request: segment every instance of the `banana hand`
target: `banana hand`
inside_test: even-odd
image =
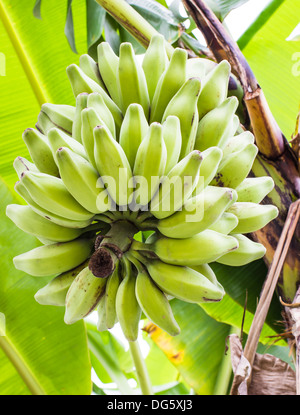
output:
[[[225,235],[208,229],[189,238],[181,239],[169,238],[161,236],[157,236],[157,241],[145,244],[134,240],[130,248],[133,250],[148,252],[153,255],[154,254],[162,261],[169,264],[178,265],[185,265],[190,266],[213,262],[227,253],[238,248],[238,242],[233,236]]]
[[[210,280],[200,273],[186,266],[171,265],[158,260],[145,259],[138,255],[138,259],[145,264],[150,275],[153,280],[158,286],[159,288],[167,294],[184,301],[194,303],[220,301],[223,297],[224,291],[210,281]]]

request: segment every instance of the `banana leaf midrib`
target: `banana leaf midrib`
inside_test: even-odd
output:
[[[2,0],[0,0],[0,18],[13,46],[30,84],[32,88],[34,94],[40,106],[44,103],[49,101],[46,93],[41,87],[41,83],[38,78],[34,71],[32,63],[20,38],[15,28],[12,20],[7,9],[4,4]]]
[[[2,336],[0,332],[0,347],[4,352],[19,374],[30,391],[34,395],[46,395],[46,393],[32,371],[28,364],[24,359],[22,355],[18,349],[14,345],[7,334]]]

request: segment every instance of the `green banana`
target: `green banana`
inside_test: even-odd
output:
[[[57,128],[53,128],[48,131],[48,140],[50,148],[51,148],[53,157],[56,163],[57,163],[56,154],[57,156],[57,150],[62,147],[67,148],[78,154],[82,157],[87,158],[86,152],[85,149],[81,143],[66,134],[62,131]]]
[[[215,176],[217,172],[220,163],[223,156],[223,153],[221,149],[217,147],[210,147],[201,153],[203,159],[202,160],[200,167],[199,175],[199,179],[196,187],[193,192],[193,196],[197,195],[208,185]]]
[[[235,114],[234,114],[231,121],[231,125],[229,129],[228,137],[232,137],[241,133],[244,132],[241,126],[239,117]]]
[[[150,123],[155,122],[161,122],[164,113],[167,106],[169,102],[178,91],[185,82],[186,80],[186,71],[187,53],[184,49],[176,48],[173,53],[171,57],[170,62],[168,66],[161,76],[157,85],[152,101],[151,109],[150,114]]]
[[[163,115],[162,122],[164,122],[168,116],[173,115],[177,116],[180,120],[180,124],[182,141],[180,159],[184,157],[192,151],[194,147],[198,125],[198,120],[197,103],[201,87],[200,79],[196,78],[191,78],[186,81],[172,99],[171,99],[166,108]]]
[[[223,157],[226,157],[233,153],[237,151],[239,151],[244,148],[249,144],[254,144],[254,135],[249,131],[244,131],[244,132],[232,137],[228,139],[227,144],[224,146],[223,151]]]
[[[43,238],[51,241],[60,242],[64,242],[72,240],[78,238],[82,233],[81,229],[68,228],[60,226],[44,218],[40,215],[33,211],[30,206],[25,205],[9,204],[6,209],[6,214],[15,224],[19,228],[25,232],[33,235],[39,238]]]
[[[37,291],[34,297],[38,303],[43,305],[64,306],[66,297],[68,290],[75,278],[83,268],[87,267],[87,262],[84,262],[75,268],[65,272],[53,278],[48,284]]]
[[[185,266],[173,265],[165,263],[157,259],[147,259],[138,254],[137,258],[144,263],[151,277],[161,290],[167,294],[184,301],[193,303],[210,302],[220,301],[223,297],[224,293],[220,288],[213,284],[210,280],[200,273],[189,267]]]
[[[239,247],[234,251],[228,253],[221,257],[216,260],[216,262],[227,265],[232,266],[242,266],[247,264],[253,261],[260,259],[264,256],[266,252],[266,248],[262,244],[254,242],[250,239],[244,235],[240,234],[234,234],[235,239],[238,241]]]
[[[166,218],[159,220],[156,226],[159,231],[164,235],[173,238],[187,238],[205,230],[216,222],[237,197],[237,196],[234,190],[229,188],[220,188],[212,186],[208,186],[198,195],[191,198],[186,202],[181,210]]]
[[[108,92],[113,101],[120,107],[121,103],[117,80],[118,67],[119,61],[119,57],[116,55],[108,42],[102,42],[97,46],[98,65],[101,76]]]
[[[39,115],[38,113],[37,121],[35,125],[36,129],[40,132],[45,135],[47,135],[47,132],[52,128],[60,128],[52,122],[51,121],[47,115],[41,111],[40,111]]]
[[[72,283],[66,295],[65,310],[64,320],[66,324],[72,324],[90,314],[97,306],[101,298],[105,293],[106,279],[102,278],[98,278],[94,276],[87,266],[78,274]]]
[[[86,260],[91,253],[94,242],[90,239],[79,238],[72,241],[61,243],[57,243],[41,246],[19,255],[13,258],[13,261],[16,268],[29,274],[35,276],[48,276],[62,273],[76,267]]]
[[[129,194],[129,183],[132,178],[132,173],[131,168],[124,151],[119,143],[114,139],[106,128],[102,126],[97,126],[94,130],[95,145],[94,150],[95,161],[97,169],[104,182],[106,178],[109,181],[108,186],[109,187],[108,192],[117,205],[123,206],[128,204]]]
[[[121,263],[117,262],[114,272],[108,277],[106,286],[105,297],[105,324],[108,329],[112,328],[115,324],[116,318],[116,297],[119,286],[121,282],[120,269],[120,264]]]
[[[261,205],[256,203],[246,202],[235,202],[228,210],[229,213],[233,213],[238,219],[238,223],[232,232],[237,233],[249,233],[254,232],[264,227],[268,223],[274,219],[278,216],[278,208],[273,205]]]
[[[119,138],[119,142],[123,149],[125,153],[131,167],[133,169],[137,151],[139,146],[146,135],[148,131],[149,127],[143,108],[140,104],[130,104],[127,109],[124,118],[121,128]]]
[[[57,150],[57,156],[56,156],[60,174],[62,180],[67,189],[77,202],[81,205],[88,211],[96,214],[106,212],[110,207],[108,195],[105,189],[99,187],[99,174],[88,161],[69,149],[63,147]],[[106,198],[99,197],[100,192],[105,192]],[[102,204],[98,203],[102,200]]]
[[[236,189],[238,196],[238,201],[243,202],[260,203],[265,197],[267,195],[272,191],[274,187],[274,183],[273,179],[269,176],[263,177],[253,177],[244,179],[243,182],[238,185]]]
[[[87,107],[90,108],[94,108],[97,113],[102,121],[101,125],[102,124],[104,123],[111,133],[114,138],[116,139],[116,128],[114,119],[111,113],[105,103],[102,97],[99,93],[92,93],[88,95],[87,103]]]
[[[214,261],[226,253],[238,248],[238,241],[232,236],[226,235],[207,229],[189,238],[182,239],[157,236],[155,241],[146,244],[135,240],[132,243],[131,248],[132,250],[149,252],[153,255],[154,254],[163,262],[174,265],[185,265],[190,266],[213,262]]]
[[[13,166],[20,180],[22,173],[26,171],[30,171],[39,172],[39,171],[35,165],[23,157],[18,157],[14,160],[13,165]]]
[[[97,83],[105,90],[106,88],[101,77],[98,67],[98,65],[92,57],[87,54],[84,54],[80,56],[79,61],[79,66],[82,71],[90,78]]]
[[[72,130],[73,121],[75,114],[76,110],[74,106],[45,103],[41,107],[41,113],[45,114],[54,125],[56,127],[64,131],[71,136]]]
[[[87,107],[87,105],[88,93],[80,93],[76,98],[76,107],[73,124],[72,127],[72,138],[76,140],[80,143],[82,144],[81,131],[82,126],[81,111]]]
[[[29,172],[24,172],[22,175],[21,180],[29,194],[34,201],[36,203],[43,208],[57,215],[73,220],[88,220],[92,218],[93,214],[89,212],[74,199],[69,192],[61,179],[43,173]]]
[[[240,150],[232,153],[222,159],[215,177],[210,184],[217,186],[224,186],[234,188],[241,184],[248,175],[252,167],[253,162],[258,152],[256,145],[250,143]]]
[[[139,103],[143,108],[146,118],[148,118],[150,106],[149,97],[145,75],[141,66],[137,60],[132,46],[130,42],[125,42],[120,45],[119,53],[118,72],[117,80],[122,104],[121,108],[124,114],[131,103]]]
[[[165,40],[163,36],[159,34],[152,37],[150,41],[149,45],[144,55],[142,63],[142,67],[145,74],[149,96],[150,103],[151,103],[158,83],[161,76],[166,69],[168,65],[169,61],[166,51],[165,46]]]
[[[24,185],[21,181],[17,181],[15,185],[15,190],[30,206],[33,210],[35,212],[44,218],[48,220],[57,225],[68,228],[77,228],[81,229],[86,227],[90,225],[93,219],[92,217],[88,220],[76,220],[68,219],[58,215],[52,213],[38,205],[32,198]]]
[[[94,149],[95,145],[94,134],[94,128],[100,125],[104,125],[102,121],[97,113],[94,108],[87,108],[82,110],[81,114],[82,124],[81,136],[83,145],[89,161],[95,169],[97,168],[95,158]]]
[[[203,264],[199,265],[193,266],[191,268],[199,273],[203,275],[212,283],[217,287],[219,288],[222,293],[223,291],[223,295],[225,295],[225,291],[224,288],[217,279],[217,278],[212,268],[207,264]]]
[[[162,181],[159,191],[156,193],[151,201],[150,208],[151,212],[156,218],[161,219],[165,218],[171,215],[176,211],[181,208],[191,195],[196,186],[199,179],[199,171],[202,158],[200,151],[195,150],[190,153],[172,168]]]
[[[172,337],[180,333],[180,329],[174,317],[168,298],[158,287],[151,278],[145,268],[134,261],[134,263],[138,271],[135,288],[135,294],[138,302],[142,310],[148,319],[163,330],[170,334]]]
[[[215,62],[205,58],[189,58],[187,61],[187,79],[191,78],[196,77],[200,78],[201,80],[205,79],[206,75],[217,66]]]
[[[106,325],[106,298],[104,294],[100,299],[97,306],[97,330],[100,332],[106,331],[108,329]]]
[[[166,146],[167,152],[167,158],[165,170],[165,174],[168,174],[171,169],[176,165],[179,160],[181,149],[182,141],[180,125],[180,121],[178,117],[171,115],[166,118],[162,125],[163,127],[163,138]]]
[[[31,157],[36,167],[40,172],[49,174],[54,176],[58,176],[58,169],[53,156],[47,137],[36,129],[28,128],[23,133],[22,137],[29,151]]]
[[[128,341],[135,341],[138,336],[139,323],[141,315],[141,309],[136,298],[135,292],[136,280],[131,264],[126,258],[123,259],[124,267],[124,277],[118,288],[116,298],[116,311],[117,317],[124,335]]]
[[[198,111],[200,120],[210,111],[221,104],[226,99],[228,91],[228,86],[231,68],[229,63],[225,59],[217,65],[207,73],[202,82],[202,87],[198,102]]]
[[[229,122],[233,117],[238,105],[238,101],[236,97],[231,97],[226,99],[217,107],[213,109],[202,118],[199,123],[196,135],[195,148],[201,151],[203,151],[213,146],[218,146],[223,148],[230,133],[231,123]]]
[[[135,185],[139,185],[138,189],[133,192],[133,203],[142,206],[147,205],[159,188],[160,180],[164,173],[167,159],[167,151],[163,137],[162,126],[158,123],[151,123],[148,134],[141,143],[137,152],[133,171],[134,181]]]
[[[77,97],[81,93],[85,92],[89,94],[95,92],[99,93],[102,97],[106,105],[111,112],[115,121],[117,129],[118,127],[119,129],[122,123],[123,117],[122,113],[120,109],[117,105],[100,85],[87,76],[77,65],[73,64],[67,67],[67,73],[73,92],[74,96]]]
[[[233,229],[237,226],[238,222],[238,218],[233,214],[228,212],[224,212],[219,219],[210,226],[209,227],[210,230],[213,230],[220,233],[227,234],[231,233]]]

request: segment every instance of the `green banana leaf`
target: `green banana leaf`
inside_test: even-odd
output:
[[[181,329],[181,333],[174,337],[169,335],[157,327],[151,330],[149,335],[154,343],[161,348],[170,361],[179,372],[186,383],[199,395],[210,395],[214,394],[214,390],[225,351],[227,337],[230,333],[231,328],[227,325],[219,322],[213,319],[209,316],[198,305],[186,303],[178,300],[172,300],[171,304],[174,315]]]
[[[0,281],[0,310],[2,318],[2,331],[0,328],[0,395],[9,395],[37,394],[56,395],[91,394],[91,370],[84,324],[80,322],[68,327],[63,321],[64,309],[57,307],[39,305],[34,299],[35,292],[47,283],[49,279],[32,277],[15,269],[12,262],[13,257],[38,245],[36,238],[25,234],[16,227],[5,215],[5,208],[7,204],[20,202],[12,194],[4,183],[0,181],[1,206],[0,213],[1,226],[0,231],[1,262]]]
[[[200,305],[209,315],[217,320],[228,324],[237,328],[241,329],[243,324],[243,331],[248,334],[260,295],[267,272],[267,268],[262,260],[258,260],[241,267],[231,267],[215,263],[211,265],[219,281],[224,287],[226,294],[220,303],[202,303]],[[282,321],[280,302],[275,294],[269,309],[267,318],[262,330],[260,339],[261,343],[268,344],[270,341],[270,336],[275,336],[282,331],[282,326],[277,322]],[[285,341],[278,339],[278,344],[283,346],[286,345]],[[244,310],[246,307],[246,312],[244,317]]]
[[[115,390],[122,394],[132,394],[137,392],[136,389],[129,388],[128,379],[132,379],[137,380],[131,355],[127,345],[115,337],[114,331],[98,332],[95,324],[91,322],[87,322],[87,329],[89,345],[90,349],[92,366],[99,380],[104,391],[108,390],[107,383],[111,389],[111,384],[115,384]],[[142,348],[145,358],[147,369],[154,392],[158,394],[176,394],[176,391],[183,394],[187,392],[187,386],[182,382],[177,383],[180,375],[177,370],[171,363],[159,347],[154,344],[149,337],[145,334],[139,336],[140,347]],[[119,336],[121,330],[117,328]]]

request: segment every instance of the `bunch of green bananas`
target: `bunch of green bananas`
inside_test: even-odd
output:
[[[19,157],[13,163],[19,179],[14,189],[28,204],[7,206],[7,216],[23,231],[36,236],[42,245],[13,259],[16,268],[34,276],[52,276],[51,281],[36,293],[35,298],[41,304],[65,306],[65,323],[72,324],[97,309],[99,330],[111,329],[118,321],[127,339],[133,341],[137,338],[139,324],[142,314],[171,335],[177,335],[180,330],[174,318],[170,304],[172,297],[194,303],[220,301],[225,293],[209,263],[216,262],[237,267],[264,256],[265,248],[244,235],[258,230],[278,215],[276,206],[259,204],[275,185],[270,177],[248,178],[257,150],[252,133],[242,130],[236,112],[239,103],[235,96],[228,97],[230,66],[226,60],[217,65],[205,59],[188,59],[186,50],[176,48],[169,59],[166,53],[163,36],[154,36],[142,60],[137,59],[130,43],[121,44],[118,57],[106,42],[98,46],[98,63],[87,55],[81,56],[79,65],[71,64],[66,70],[76,101],[76,106],[43,104],[35,128],[26,129],[23,136],[32,161]]]

